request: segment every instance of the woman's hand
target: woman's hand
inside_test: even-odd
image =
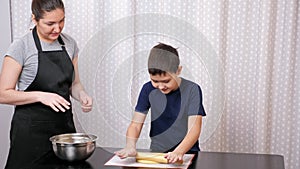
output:
[[[170,163],[175,163],[179,161],[182,161],[183,160],[183,156],[184,154],[179,152],[173,151],[174,152],[169,152],[164,156],[168,161]]]
[[[61,111],[64,112],[69,109],[70,109],[70,103],[61,96],[55,93],[43,92],[39,92],[39,95],[40,99],[39,99],[41,103],[50,107],[55,111],[57,112]]]
[[[93,101],[91,97],[86,94],[86,92],[82,91],[79,93],[79,99],[81,106],[82,111],[84,112],[88,112],[92,110]]]
[[[122,159],[128,157],[135,157],[137,153],[136,149],[134,148],[126,148],[128,147],[125,148],[120,150],[114,153]]]

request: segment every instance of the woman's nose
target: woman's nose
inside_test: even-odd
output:
[[[59,24],[55,24],[54,27],[54,31],[56,32],[60,32],[61,30],[60,25]]]

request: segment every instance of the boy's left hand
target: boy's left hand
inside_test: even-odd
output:
[[[174,152],[169,152],[164,156],[168,161],[168,163],[175,163],[179,161],[182,161],[183,159],[183,155],[184,155],[183,153],[172,151]]]
[[[116,154],[118,156],[122,159],[128,157],[133,157],[137,155],[137,152],[135,148],[130,148],[126,147],[120,150],[115,152],[114,154]]]

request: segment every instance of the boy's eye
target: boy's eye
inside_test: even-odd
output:
[[[157,81],[153,80],[154,83],[160,83],[158,82],[163,83],[169,83],[170,80],[161,81]]]

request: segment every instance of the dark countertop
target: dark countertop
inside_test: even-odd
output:
[[[199,157],[195,157],[195,161],[190,165],[189,169],[284,169],[284,160],[283,156],[279,155],[258,154],[236,153],[209,152],[200,152],[198,156]],[[35,164],[31,169],[107,169],[132,169],[129,167],[105,166],[103,165],[114,155],[113,152],[118,149],[112,148],[105,148],[97,147],[95,151],[91,157],[85,161],[79,162],[69,162],[63,161],[57,158],[53,153],[49,153]],[[132,168],[133,169],[137,168]]]

